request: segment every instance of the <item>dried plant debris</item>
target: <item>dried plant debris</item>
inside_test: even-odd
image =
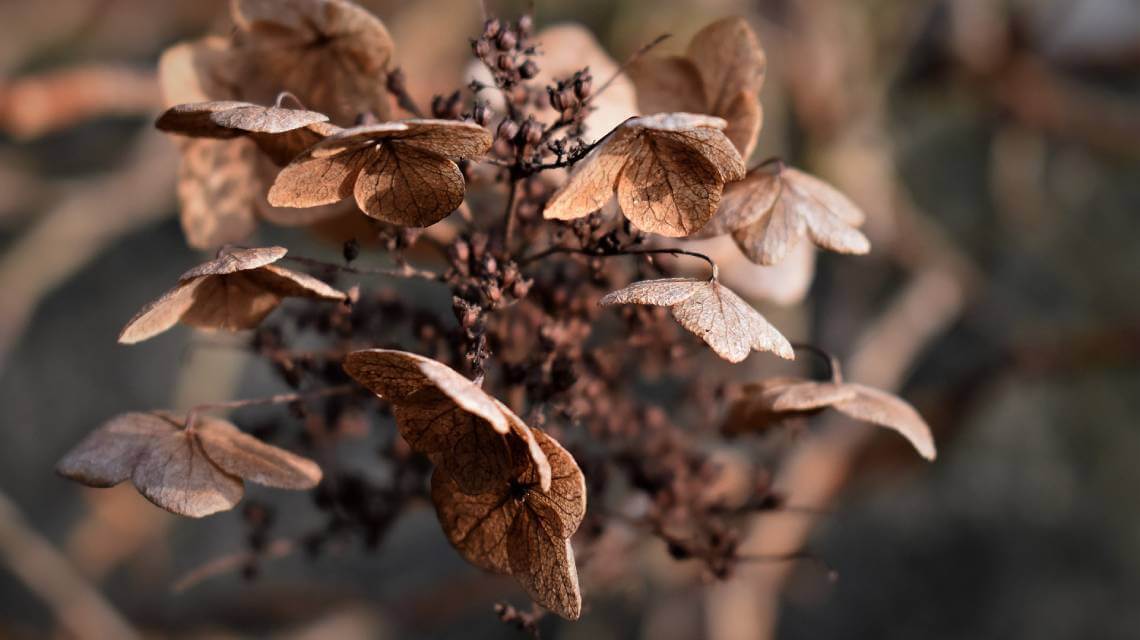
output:
[[[156,505],[175,514],[192,517],[201,517],[233,508],[242,498],[245,481],[283,489],[302,490],[314,488],[321,480],[321,470],[315,462],[262,442],[224,420],[201,416],[184,429],[184,417],[155,412],[123,414],[115,417],[90,434],[62,458],[57,467],[58,473],[89,486],[108,487],[130,480],[141,494]]]
[[[766,57],[754,32],[743,18],[731,17],[711,23],[694,36],[684,56],[646,56],[634,62],[628,69],[637,89],[639,109],[644,113],[683,111],[708,114],[722,118],[726,121],[725,134],[745,159],[751,155],[761,128],[763,115],[758,95],[765,79]]]
[[[533,466],[525,463],[508,469],[487,492],[470,495],[442,468],[432,474],[431,495],[442,527],[449,540],[469,562],[484,569],[514,576],[536,603],[568,619],[577,619],[581,612],[581,598],[573,552],[569,539],[580,525],[586,511],[586,489],[583,474],[571,455],[548,435],[536,431],[535,436],[552,469],[553,480],[548,491],[542,490]]]
[[[704,280],[685,278],[670,278],[637,282],[603,297],[599,303],[604,306],[619,304],[643,304],[669,307],[677,321],[686,329],[701,338],[721,357],[733,363],[743,361],[752,350],[772,352],[786,359],[794,359],[794,354],[791,345],[762,315],[733,292],[715,280]]]
[[[237,27],[233,49],[240,53],[239,76],[245,91],[258,101],[268,102],[282,90],[295,94],[308,107],[329,115],[333,122],[342,126],[350,125],[362,114],[370,114],[381,120],[390,118],[391,104],[384,78],[394,53],[394,44],[384,24],[365,9],[345,0],[232,0],[232,16]]]
[[[621,211],[636,227],[644,231],[671,237],[688,236],[700,230],[716,212],[725,183],[743,178],[746,170],[739,154],[722,132],[726,122],[720,118],[682,113],[671,113],[629,119],[578,164],[570,179],[547,203],[543,216],[563,220],[583,217],[603,207],[616,191]]]
[[[907,439],[922,457],[932,461],[937,455],[930,428],[912,406],[896,396],[864,385],[839,382],[821,382],[791,377],[769,379],[748,385],[743,389],[743,396],[731,406],[723,426],[723,431],[732,434],[763,430],[788,418],[813,414],[830,407],[852,418],[894,430]]]
[[[516,461],[512,457],[516,444],[534,468],[544,490],[550,486],[551,468],[535,439],[534,432],[508,408],[458,372],[443,364],[416,354],[394,350],[373,349],[353,352],[346,357],[344,367],[347,373],[369,390],[393,404],[398,430],[413,450],[428,456],[434,464],[447,470],[451,477],[468,493],[480,493]]]
[[[222,329],[232,331],[254,328],[287,297],[301,297],[337,301],[345,300],[346,295],[311,276],[274,265],[287,253],[282,247],[223,250],[216,259],[198,266],[182,275],[175,287],[141,309],[126,325],[119,336],[119,343],[131,344],[148,339],[167,330],[179,322],[203,329]]]
[[[281,171],[268,194],[269,204],[281,207],[309,207],[332,203],[354,195],[359,208],[373,218],[405,226],[426,227],[446,217],[463,202],[465,191],[464,177],[454,160],[482,156],[491,146],[491,134],[477,124],[445,120],[414,119],[410,120],[349,128],[335,133],[307,150]]]
[[[716,235],[729,232],[742,251],[754,262],[764,265],[777,264],[805,236],[818,247],[846,254],[866,254],[870,249],[869,241],[857,228],[865,219],[864,213],[842,193],[815,177],[777,162],[773,167],[761,166],[751,170],[745,178],[727,187],[718,212],[700,235]]]

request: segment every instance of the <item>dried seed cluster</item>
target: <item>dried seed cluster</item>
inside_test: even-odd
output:
[[[247,349],[269,363],[292,393],[200,406],[186,415],[129,412],[99,427],[59,462],[60,473],[95,487],[130,481],[156,505],[182,515],[203,516],[236,506],[245,481],[313,493],[326,525],[300,535],[300,546],[318,555],[331,540],[353,539],[374,548],[404,511],[430,498],[446,538],[473,566],[513,576],[536,604],[570,620],[583,614],[582,586],[601,586],[627,554],[614,554],[611,531],[627,527],[659,541],[677,560],[698,560],[713,577],[726,578],[740,561],[738,527],[748,513],[782,506],[760,461],[719,456],[727,436],[756,433],[827,408],[902,433],[926,459],[935,456],[930,430],[909,404],[882,392],[835,378],[828,383],[787,376],[744,385],[732,401],[715,357],[736,364],[758,350],[792,360],[797,350],[755,307],[720,282],[720,270],[711,257],[665,243],[671,238],[731,234],[749,260],[777,264],[801,238],[842,253],[867,253],[860,210],[832,187],[777,160],[747,167],[760,127],[765,55],[747,22],[737,18],[717,21],[697,34],[683,56],[660,56],[645,49],[619,66],[584,29],[570,25],[536,31],[532,18],[488,19],[471,43],[477,69],[469,86],[435,97],[424,111],[412,97],[417,80],[393,66],[396,50],[383,22],[346,0],[233,0],[233,32],[174,46],[163,56],[159,71],[169,107],[156,125],[176,138],[183,153],[178,192],[188,244],[220,250],[127,322],[119,341],[138,343],[178,325],[240,333]],[[260,222],[309,228],[316,237],[341,243],[341,263],[288,254],[284,247],[242,247]],[[339,439],[374,436],[383,473],[336,463],[326,470],[267,441],[330,454]],[[255,503],[244,508],[254,560],[244,571],[252,577],[275,522],[271,507]],[[237,426],[204,413],[259,404],[286,406],[289,413]],[[677,278],[655,256],[704,259],[712,269],[709,279]],[[533,631],[541,614],[499,605],[499,617]],[[381,253],[391,264],[370,267]]]

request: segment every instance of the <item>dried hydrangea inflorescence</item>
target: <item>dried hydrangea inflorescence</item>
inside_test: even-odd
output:
[[[565,220],[583,217],[603,207],[616,191],[621,211],[636,227],[644,231],[671,237],[688,236],[700,230],[716,212],[725,183],[743,178],[746,170],[739,154],[722,132],[726,122],[719,118],[683,113],[671,113],[630,119],[620,126],[579,164],[567,183],[547,202],[544,217]]]
[[[184,273],[175,287],[145,306],[126,324],[119,337],[119,343],[131,344],[148,339],[167,330],[179,322],[200,328],[237,330],[254,328],[287,297],[301,297],[337,301],[346,300],[346,295],[311,276],[275,265],[287,252],[281,247],[222,250],[216,259],[200,265]]]
[[[912,406],[896,396],[864,385],[840,382],[823,382],[790,377],[769,379],[745,386],[742,397],[732,405],[722,427],[723,432],[734,434],[765,429],[790,417],[814,414],[829,407],[852,418],[894,430],[906,438],[922,457],[932,461],[937,455],[930,428]]]
[[[243,480],[277,488],[301,490],[314,488],[321,480],[321,471],[315,462],[263,442],[241,431],[227,420],[199,416],[191,426],[182,429],[185,419],[169,413],[125,413],[115,417],[90,434],[63,457],[57,465],[57,473],[92,487],[109,487],[130,480],[139,492],[156,505],[175,514],[192,517],[201,517],[233,508],[244,494]]]
[[[721,357],[733,363],[743,361],[752,350],[772,352],[786,359],[794,359],[792,345],[762,315],[733,292],[714,279],[704,280],[685,278],[669,278],[637,282],[606,295],[599,302],[603,307],[618,304],[643,304],[669,307],[677,321],[685,328],[702,339]]]
[[[628,70],[636,85],[639,107],[643,113],[682,111],[707,114],[723,118],[727,123],[725,133],[745,159],[750,156],[762,125],[763,114],[758,95],[762,87],[766,70],[766,57],[754,32],[743,18],[730,17],[709,24],[693,37],[684,56],[646,56],[634,62]]]
[[[371,349],[349,353],[344,362],[344,370],[366,388],[392,404],[401,435],[415,451],[428,456],[434,464],[445,469],[467,493],[483,492],[498,476],[518,462],[511,457],[517,443],[535,470],[542,491],[550,487],[551,469],[530,428],[509,409],[462,375],[444,364],[416,354],[397,350]]]
[[[385,25],[365,9],[345,0],[231,0],[231,13],[237,28],[234,41],[238,74],[245,91],[261,101],[269,101],[282,90],[295,94],[308,106],[330,116],[333,122],[343,126],[351,124],[362,114],[371,114],[383,121],[391,115],[390,99],[383,76],[388,71],[395,47]]]
[[[733,239],[751,261],[765,265],[779,263],[805,235],[818,247],[846,254],[866,254],[870,249],[869,241],[857,228],[865,219],[864,213],[843,194],[818,178],[776,162],[774,170],[765,166],[755,168],[742,180],[729,186],[726,190],[718,212],[702,232],[702,236],[732,232]]]
[[[573,552],[569,539],[578,528],[586,511],[586,489],[583,474],[571,455],[558,443],[546,434],[536,431],[534,435],[552,468],[553,480],[548,491],[541,490],[533,465],[517,465],[501,476],[490,490],[476,495],[467,494],[444,469],[436,469],[432,476],[431,495],[442,527],[449,540],[469,562],[486,570],[513,575],[523,586],[536,603],[568,619],[577,619],[581,612],[581,598]]]
[[[445,120],[414,119],[348,128],[328,137],[303,153],[281,171],[269,192],[269,204],[282,207],[308,207],[333,203],[354,194],[360,210],[375,218],[404,226],[426,227],[446,217],[463,202],[465,191],[463,175],[454,160],[479,157],[489,149],[492,141],[490,133],[478,124]]]

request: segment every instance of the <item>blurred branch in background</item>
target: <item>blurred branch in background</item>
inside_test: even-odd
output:
[[[161,107],[157,82],[153,72],[121,66],[101,65],[84,65],[16,79],[0,87],[0,122],[10,135],[21,140],[31,139],[97,118],[112,116],[136,116],[152,114]]]
[[[60,198],[54,206],[37,217],[30,228],[15,240],[0,259],[0,291],[4,291],[5,303],[0,312],[0,370],[4,365],[9,351],[17,342],[36,307],[45,295],[67,280],[124,234],[167,215],[173,210],[174,188],[177,163],[174,146],[153,130],[149,121],[136,137],[125,164],[111,173],[84,179],[59,187]]]
[[[27,525],[21,513],[5,494],[0,493],[0,554],[6,567],[53,610],[56,618],[71,636],[78,638],[113,638],[127,640],[140,637],[127,621],[75,570],[65,557],[46,540]]]

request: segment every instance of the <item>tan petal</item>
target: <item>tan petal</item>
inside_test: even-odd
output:
[[[781,198],[803,219],[808,235],[817,246],[842,253],[865,254],[871,249],[865,236],[851,225],[860,225],[865,215],[848,199],[829,185],[818,179],[794,169],[785,169],[783,173],[784,189]]]
[[[661,113],[633,118],[627,121],[623,126],[631,130],[646,129],[658,131],[683,131],[700,127],[711,128],[722,130],[726,128],[727,124],[725,120],[721,118],[701,113],[674,112],[672,113]]]
[[[681,325],[701,338],[721,357],[731,362],[739,362],[745,359],[751,350],[772,352],[786,359],[795,359],[790,343],[761,314],[730,290],[717,282],[712,282],[672,308],[673,314]]]
[[[599,302],[603,305],[626,303],[630,302],[670,307],[674,316],[682,326],[702,339],[721,357],[732,362],[739,362],[746,358],[751,350],[769,351],[787,359],[793,359],[794,355],[790,344],[763,316],[729,289],[718,282],[683,278],[672,278],[640,282],[609,294]]]
[[[511,572],[536,603],[567,619],[577,620],[581,613],[581,597],[573,551],[569,540],[554,536],[544,527],[539,517],[527,508],[522,508],[515,518],[508,533],[508,553]]]
[[[265,289],[272,292],[281,297],[302,297],[338,301],[346,300],[346,294],[332,287],[320,280],[310,275],[294,271],[275,265],[268,265],[263,268],[251,272],[247,275]]]
[[[856,394],[855,390],[849,385],[839,384],[831,382],[817,382],[809,380],[800,380],[788,385],[767,390],[762,393],[763,398],[770,406],[773,411],[782,412],[810,411],[833,405],[838,402],[854,398]]]
[[[701,153],[717,170],[722,181],[729,182],[740,180],[745,177],[746,168],[740,154],[723,132],[718,129],[710,127],[694,127],[694,128],[675,131],[665,131],[656,133],[652,139],[670,139],[689,146]]]
[[[696,232],[711,218],[719,202],[723,185],[723,180],[717,167],[695,147],[670,137],[645,134],[638,138],[618,179],[618,202],[623,213],[635,226],[643,231],[671,237],[683,237]]]
[[[733,239],[749,259],[758,264],[771,265],[780,263],[805,233],[806,225],[802,217],[796,215],[790,206],[781,196],[760,220],[733,231]]]
[[[395,350],[371,349],[349,353],[343,365],[346,372],[365,387],[382,398],[397,404],[404,402],[413,394],[423,388],[434,387],[447,396],[467,412],[474,414],[490,423],[496,432],[507,434],[511,427],[496,402],[479,387],[462,375],[444,364],[409,352]]]
[[[576,163],[574,170],[566,184],[559,189],[546,204],[543,214],[545,218],[565,220],[583,217],[600,209],[612,198],[621,172],[632,144],[631,132],[623,127],[613,134],[610,139],[603,142],[585,158]]]
[[[222,100],[218,101],[196,102],[175,105],[163,113],[155,122],[155,127],[162,131],[195,137],[230,138],[241,135],[241,131],[219,125],[212,118],[216,113],[247,106],[253,106],[243,102]]]
[[[506,575],[511,572],[508,556],[508,532],[520,508],[519,503],[505,491],[471,495],[463,492],[457,483],[442,469],[437,467],[432,473],[431,484],[431,498],[443,531],[451,543],[467,561],[482,569]]]
[[[753,93],[741,92],[727,106],[725,111],[717,114],[726,120],[727,126],[724,131],[725,136],[730,140],[745,161],[752,155],[763,123],[763,109],[758,97]]]
[[[240,242],[251,234],[255,226],[252,185],[256,183],[253,172],[256,149],[250,141],[242,139],[232,140],[195,139],[187,141],[183,148],[178,177],[177,192],[181,207],[180,220],[189,245],[199,249],[215,248],[224,244]]]
[[[762,86],[766,69],[766,57],[754,32],[744,19],[737,17],[730,17],[712,23],[702,29],[691,40],[687,54],[699,71],[702,77],[710,112],[720,114],[728,111],[728,106],[738,93],[758,94]]]
[[[208,116],[211,121],[221,127],[246,132],[276,134],[303,128],[314,124],[328,121],[328,117],[322,113],[300,109],[269,107],[251,104],[247,104],[224,110],[218,110]]]
[[[275,207],[311,207],[336,203],[353,195],[356,180],[362,168],[374,158],[373,147],[357,147],[337,154],[321,157],[312,154],[322,148],[320,144],[296,158],[280,171],[267,195],[268,203]]]
[[[738,435],[751,432],[762,432],[770,427],[779,423],[789,415],[772,409],[772,394],[802,382],[803,378],[777,377],[762,380],[758,382],[745,385],[739,398],[733,401],[721,426],[722,433],[729,435]]]
[[[166,435],[153,439],[133,469],[132,481],[141,494],[157,506],[176,514],[191,517],[202,517],[234,508],[244,494],[243,482],[215,466],[205,454],[196,438],[186,430],[174,430]]]
[[[838,411],[856,419],[894,430],[904,436],[925,459],[934,460],[936,456],[936,450],[930,428],[912,406],[896,396],[864,385],[854,384],[844,385],[856,391],[854,397],[837,402],[832,406]]]
[[[134,344],[164,332],[177,324],[186,312],[194,303],[196,289],[202,283],[201,278],[187,282],[183,282],[146,305],[129,320],[122,330],[117,341],[123,344]]]
[[[641,58],[629,66],[628,72],[636,87],[638,106],[642,113],[650,114],[670,112],[702,113],[707,109],[701,77],[696,67],[689,59],[680,56],[654,57],[650,56]]]
[[[329,115],[334,122],[342,125],[350,123],[361,113],[372,113],[382,120],[388,119],[391,107],[383,76],[388,69],[395,46],[383,24],[366,10],[346,0],[236,0],[231,3],[233,18],[239,29],[235,37],[237,50],[250,50],[243,58],[247,66],[242,69],[245,88],[253,94],[256,100],[269,102],[278,91],[288,91],[299,97],[306,106]]]
[[[342,129],[326,122],[320,122],[299,128],[277,133],[263,133],[253,132],[247,134],[257,145],[260,150],[270,158],[275,165],[279,167],[286,166],[306,150],[335,134],[339,133]],[[272,184],[277,171],[274,171],[267,184]]]
[[[315,462],[282,449],[265,443],[243,432],[227,421],[203,416],[194,424],[193,430],[204,452],[213,463],[224,472],[251,482],[272,487],[297,490],[311,489],[321,481],[321,470]]]
[[[476,123],[451,120],[429,119],[411,119],[400,122],[407,127],[404,131],[392,134],[389,138],[399,140],[402,144],[412,146],[442,156],[455,159],[476,158],[486,153],[492,144],[492,137],[489,131]]]
[[[252,248],[226,248],[215,259],[194,267],[181,275],[179,281],[186,281],[204,276],[215,275],[225,275],[259,268],[276,262],[286,255],[288,249],[278,246]]]
[[[182,316],[181,323],[203,329],[219,329],[229,331],[236,331],[256,328],[280,303],[281,297],[272,291],[266,290],[255,280],[242,272],[218,276],[203,276],[194,293],[194,302]]]
[[[770,210],[780,196],[782,184],[777,175],[759,168],[749,171],[743,179],[726,186],[717,212],[709,222],[697,235],[701,237],[710,237],[727,233],[755,223]]]
[[[445,218],[462,204],[465,194],[465,184],[462,172],[454,162],[440,155],[400,142],[385,142],[378,147],[357,178],[354,193],[358,206],[371,217],[404,226],[427,227]]]
[[[129,479],[137,462],[155,438],[165,437],[178,430],[171,423],[152,413],[127,413],[115,417],[91,433],[65,455],[56,466],[57,473],[86,485],[96,487],[110,487]]]
[[[587,506],[586,501],[587,497],[584,475],[571,454],[551,437],[540,431],[534,431],[534,436],[549,463],[552,473],[552,480],[547,491],[530,491],[525,498],[528,507],[534,511],[552,536],[568,539],[579,527],[585,515]],[[519,480],[525,484],[535,484],[537,479],[534,473],[520,475]]]
[[[670,278],[635,282],[622,289],[608,293],[598,302],[602,306],[609,306],[617,304],[641,304],[661,306],[672,306],[681,302],[690,297],[699,290],[706,286],[706,281],[689,278]]]

